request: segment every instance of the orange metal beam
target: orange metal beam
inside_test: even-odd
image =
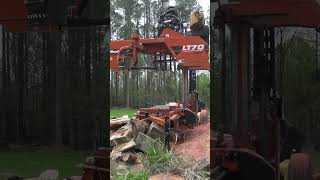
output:
[[[5,2],[1,2],[0,9],[0,25],[4,27],[7,30],[13,32],[21,32],[26,31],[27,19],[27,10],[23,0],[6,0]]]
[[[176,61],[182,61],[182,66],[190,70],[209,70],[209,62],[208,57],[209,47],[207,42],[203,40],[200,36],[185,36],[168,28],[163,30],[160,37],[153,39],[139,39],[138,43],[142,45],[141,53],[148,54],[165,53],[172,55]],[[119,64],[119,50],[123,47],[127,47],[131,46],[136,43],[133,39],[131,40],[122,40],[112,41],[110,44],[110,69],[113,71],[120,71]]]
[[[316,0],[254,0],[240,0],[240,3],[236,4],[229,4],[221,6],[224,8],[230,8],[232,13],[232,19],[238,19],[246,21],[255,25],[260,25],[277,26],[303,26],[310,27],[319,26],[320,22],[320,3]]]
[[[165,124],[165,120],[164,119],[160,117],[150,116],[150,120],[155,123],[161,126],[164,126]]]

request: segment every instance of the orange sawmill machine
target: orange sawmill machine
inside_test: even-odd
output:
[[[193,13],[191,24],[197,28],[193,28],[193,34],[197,31],[197,35],[187,34],[185,31],[187,27],[177,17],[177,13],[174,7],[168,7],[160,16],[158,28],[159,34],[158,38],[152,38],[140,39],[139,34],[132,34],[131,40],[119,40],[110,42],[110,69],[115,72],[120,71],[129,71],[143,69],[166,70],[182,70],[182,103],[173,102],[166,105],[159,105],[151,107],[139,109],[136,115],[136,119],[141,120],[148,119],[150,123],[152,122],[164,128],[167,135],[171,132],[180,138],[185,135],[186,131],[194,126],[197,122],[197,114],[203,107],[199,102],[196,90],[196,70],[209,70],[209,59],[208,57],[209,47],[205,37],[208,36],[208,30],[205,34],[204,17],[198,10]],[[150,61],[151,66],[147,66],[139,64],[139,58],[142,54],[153,58],[144,61]]]

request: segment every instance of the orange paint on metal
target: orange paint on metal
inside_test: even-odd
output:
[[[164,126],[165,124],[165,119],[164,119],[160,117],[150,116],[150,120],[155,123],[161,126]]]
[[[154,113],[158,113],[158,112],[162,114],[169,115],[169,112],[172,110],[168,109],[164,109],[152,108],[140,108],[140,110],[139,108],[140,112]]]
[[[16,32],[22,32],[26,31],[27,19],[27,10],[23,0],[6,0],[6,2],[2,2],[0,8],[0,23],[7,31]]]
[[[223,6],[231,9],[232,14],[230,19],[232,22],[232,18],[243,18],[247,22],[254,24],[261,24],[269,26],[301,26],[312,27],[320,25],[320,3],[316,0],[280,0],[282,1],[274,0],[262,0],[258,1],[254,0],[240,0],[240,3],[223,5]]]
[[[168,118],[170,119],[168,120],[175,120],[180,118],[181,116],[178,114],[174,114]]]
[[[145,54],[166,53],[172,55],[176,61],[180,61],[185,68],[192,70],[209,70],[209,63],[208,56],[209,48],[208,43],[198,36],[185,36],[174,31],[166,27],[162,32],[159,38],[151,39],[138,39],[137,35],[133,35],[132,40],[122,40],[112,41],[110,44],[110,69],[116,72],[120,70],[119,63],[119,58],[118,54],[122,52],[118,51],[123,47],[131,45],[132,50],[139,47],[141,52]],[[136,58],[137,54],[133,54],[133,57]]]

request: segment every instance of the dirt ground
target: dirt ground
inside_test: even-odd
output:
[[[174,148],[174,152],[181,155],[197,161],[206,158],[209,162],[210,158],[210,123],[208,122],[209,123],[199,125],[199,126],[194,127],[191,132],[186,138],[185,142],[178,144],[176,144]]]

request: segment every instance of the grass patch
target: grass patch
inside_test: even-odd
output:
[[[143,157],[143,161],[145,165],[145,166],[149,168],[150,173],[155,175],[158,174],[163,174],[170,173],[183,175],[181,173],[186,166],[184,165],[187,165],[183,162],[182,158],[177,155],[174,155],[165,147],[163,142],[158,139],[157,141],[156,141],[147,148]]]
[[[144,159],[146,165],[149,169],[152,174],[175,174],[179,175],[188,179],[201,180],[209,179],[209,162],[205,160],[195,162],[195,161],[188,159],[182,157],[167,150],[162,142],[158,140],[155,143],[148,147],[145,153]]]
[[[138,111],[135,109],[121,108],[119,109],[111,109],[110,112],[110,118],[115,117],[119,118],[125,115],[127,115],[130,117],[128,118],[135,117],[135,113]]]
[[[130,171],[127,175],[124,180],[128,179],[133,180],[148,180],[150,175],[149,172],[145,171],[140,171],[136,172],[134,171]]]
[[[13,176],[11,175],[26,177],[39,176],[41,172],[47,169],[55,169],[59,171],[59,176],[62,177],[82,175],[82,171],[81,167],[76,166],[84,162],[87,153],[82,151],[55,151],[47,149],[46,150],[42,150],[31,152],[16,152],[1,150],[0,153],[0,178],[6,176]]]
[[[110,167],[110,171],[111,169],[110,174],[112,180],[114,178],[117,177],[117,165],[115,161],[111,160]]]
[[[156,141],[157,142],[148,147],[145,153],[145,156],[148,163],[148,165],[152,166],[156,166],[167,163],[168,162],[173,158],[172,154],[165,148],[162,142]]]
[[[179,175],[188,179],[201,180],[209,180],[209,172],[208,168],[209,162],[200,162],[202,161],[197,162],[185,159],[180,156],[176,154],[173,154],[165,148],[164,144],[159,140],[157,140],[147,148],[145,152],[142,157],[142,162],[145,168],[147,168],[142,171],[134,171],[130,170],[128,166],[123,166],[126,168],[118,168],[116,161],[111,161],[111,179],[114,180],[147,180],[151,175],[166,174],[174,174]]]
[[[148,180],[150,175],[149,172],[145,171],[128,171],[125,175],[119,176],[117,176],[116,180]]]
[[[118,171],[116,162],[112,161],[111,162],[111,179],[114,180],[148,180],[150,175],[149,171],[145,170],[146,171],[141,171],[123,170],[124,171],[119,173]]]
[[[111,161],[111,179],[118,180],[141,180],[148,180],[149,176],[162,173],[167,173],[165,172],[171,171],[170,170],[172,166],[170,166],[174,156],[165,148],[162,142],[159,140],[149,146],[146,151],[143,155],[142,160],[143,166],[147,168],[142,171],[135,171],[129,170],[128,171],[129,167],[126,167],[126,169],[118,169],[118,165],[115,161]]]

